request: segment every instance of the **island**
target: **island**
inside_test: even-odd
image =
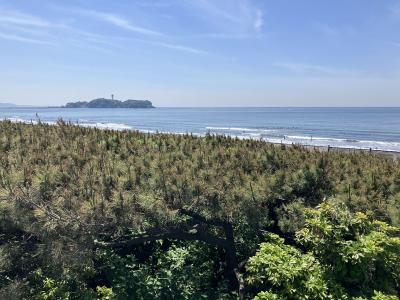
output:
[[[102,98],[98,98],[90,101],[84,101],[70,102],[63,106],[65,108],[154,108],[151,101],[147,100],[129,100],[123,101],[119,100]]]

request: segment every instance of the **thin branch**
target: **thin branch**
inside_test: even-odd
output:
[[[213,236],[213,235],[202,232],[189,233],[176,228],[172,228],[164,230],[150,230],[149,232],[139,235],[135,236],[130,239],[125,241],[111,242],[103,242],[95,241],[95,244],[100,247],[123,248],[127,248],[145,243],[145,242],[168,239],[180,240],[193,241],[202,241],[208,244],[225,248],[225,249],[230,246],[225,239]]]
[[[209,225],[218,226],[224,227],[226,224],[226,222],[215,218],[211,219],[207,219],[207,218],[199,214],[189,210],[184,209],[181,209],[180,208],[179,213],[190,217],[198,221]]]

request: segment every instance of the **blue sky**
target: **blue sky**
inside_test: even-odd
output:
[[[0,102],[11,102],[19,104],[58,105],[71,101],[107,97],[113,93],[117,99],[151,99],[156,106],[400,106],[400,1],[390,0],[210,0],[77,0],[61,1],[39,0],[0,0]]]

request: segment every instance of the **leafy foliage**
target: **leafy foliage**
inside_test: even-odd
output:
[[[400,238],[396,237],[400,232],[399,228],[390,226],[380,221],[372,221],[363,213],[351,213],[345,206],[335,203],[327,202],[320,205],[318,209],[308,209],[305,227],[297,233],[297,239],[325,265],[329,267],[329,272],[338,283],[353,293],[371,295],[375,289],[388,293],[395,293],[400,287],[400,244]]]
[[[313,299],[328,299],[328,286],[324,277],[324,272],[323,268],[317,260],[310,254],[304,254],[299,250],[289,245],[285,245],[283,239],[274,234],[268,236],[269,242],[261,244],[260,249],[254,257],[250,258],[247,269],[250,275],[247,279],[250,285],[255,285],[260,289],[273,289],[278,291],[280,298]],[[273,297],[269,294],[262,294],[257,297],[263,299],[270,299],[267,297]]]
[[[254,255],[261,244],[274,250],[275,255],[265,263],[279,272],[280,255],[297,264],[292,274],[276,275],[282,281],[273,285],[276,291],[265,292],[257,297],[275,297],[273,293],[295,286],[307,293],[333,295],[335,287],[325,281],[327,277],[352,295],[359,296],[353,286],[360,283],[366,290],[365,297],[372,297],[374,290],[387,294],[395,294],[398,282],[396,244],[391,235],[400,220],[400,164],[368,153],[355,153],[310,151],[299,146],[274,145],[254,140],[241,140],[229,137],[208,135],[202,138],[190,135],[148,134],[132,131],[116,131],[85,128],[60,121],[55,125],[0,122],[0,298],[28,298],[113,299],[157,297],[189,299],[193,296],[226,299],[253,295],[242,279],[244,262]],[[337,216],[327,217],[323,205],[316,211],[311,210],[329,198],[339,199],[347,208],[337,207]],[[317,282],[315,290],[303,282],[310,279],[304,266],[312,261],[318,262],[313,270]],[[273,286],[268,276],[264,274],[261,281],[253,280],[258,287]],[[271,236],[266,239],[265,232],[271,232],[284,238],[285,243]],[[291,267],[281,264],[290,274]]]
[[[214,289],[210,289],[215,279],[213,278],[212,263],[209,259],[212,255],[204,245],[196,243],[179,246],[175,245],[171,247],[166,251],[159,249],[143,263],[138,261],[135,256],[131,255],[123,257],[115,253],[105,252],[99,253],[99,257],[102,262],[102,270],[106,278],[110,281],[114,291],[121,298],[148,299],[213,299],[222,298],[224,294],[226,298],[230,297],[230,293],[225,285]]]
[[[364,213],[351,213],[344,204],[333,201],[326,201],[314,209],[306,209],[305,227],[296,233],[297,241],[304,247],[305,253],[294,247],[284,244],[284,240],[276,235],[268,235],[268,243],[262,243],[256,255],[249,260],[247,269],[249,274],[247,279],[249,283],[261,290],[271,290],[276,292],[263,292],[257,295],[257,299],[269,299],[275,297],[286,299],[348,299],[357,296],[369,299],[397,299],[396,294],[399,290],[400,284],[399,278],[400,254],[400,238],[396,236],[400,232],[399,228],[390,226],[380,221],[371,221]]]

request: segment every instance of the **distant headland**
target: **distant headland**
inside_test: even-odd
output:
[[[5,108],[7,108],[16,107],[17,105],[10,103],[0,103],[0,107]]]
[[[25,108],[34,107],[30,105],[20,105],[12,103],[6,102],[0,102],[0,108]]]
[[[147,100],[130,100],[122,101],[113,99],[100,98],[89,101],[90,102],[84,101],[70,102],[63,106],[65,108],[154,108],[151,101]]]

